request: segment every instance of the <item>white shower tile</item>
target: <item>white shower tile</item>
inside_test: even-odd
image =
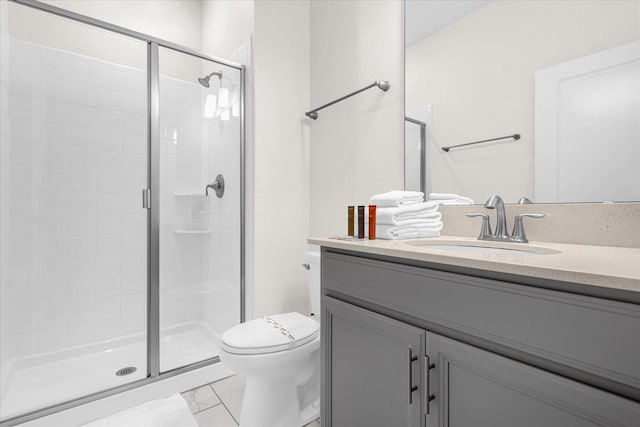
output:
[[[98,113],[98,129],[105,131],[118,132],[122,132],[122,115],[120,112],[100,109]]]
[[[40,329],[51,328],[66,325],[68,321],[68,304],[66,301],[62,303],[42,305],[39,307],[38,314],[38,324]]]
[[[6,286],[2,293],[1,309],[3,313],[9,309],[16,309],[32,307],[36,306],[38,301],[38,294],[39,286],[32,284],[23,284],[19,286],[11,284]]]
[[[97,254],[98,239],[97,239],[96,235],[91,235],[87,236],[70,237],[68,240],[68,244],[69,248],[68,255],[70,258],[83,257],[95,257]]]
[[[39,182],[40,189],[47,191],[67,191],[69,187],[70,178],[68,170],[62,169],[41,169],[40,172],[40,184]]]
[[[69,345],[74,346],[84,345],[93,342],[95,339],[95,323],[92,321],[88,322],[82,323],[74,323],[70,322],[69,327]]]
[[[93,171],[95,168],[96,158],[96,154],[95,150],[91,150],[82,148],[70,148],[69,150],[70,168],[73,170],[86,170]]]
[[[43,147],[42,154],[42,160],[41,167],[53,169],[67,169],[69,166],[69,157],[68,150],[64,147],[51,146]]]
[[[68,321],[70,326],[73,324],[81,324],[94,321],[95,318],[94,313],[95,307],[95,303],[94,299],[86,299],[77,301],[69,302],[69,314]]]
[[[39,73],[40,69],[40,52],[38,48],[29,46],[21,43],[10,43],[9,58],[10,65],[12,70],[19,70],[31,73]]]
[[[14,166],[28,167],[38,166],[34,164],[35,149],[33,144],[25,143],[10,143],[9,146],[9,159],[2,159],[4,160],[8,160],[8,163]]]
[[[96,319],[106,319],[111,318],[115,316],[119,317],[120,313],[120,295],[110,295],[108,296],[96,297],[96,308],[95,313]],[[113,285],[119,287],[119,283]]]
[[[63,56],[45,51],[41,52],[41,68],[42,74],[51,77],[64,80],[69,80],[69,71],[70,63],[69,59]]]
[[[69,191],[84,191],[88,192],[96,190],[97,174],[92,171],[85,171],[72,170],[70,173],[70,181]]]
[[[30,355],[37,352],[37,332],[25,332],[20,334],[3,335],[2,339],[3,344],[1,352],[3,361]]]
[[[70,106],[68,102],[63,102],[54,100],[42,99],[39,103],[39,117],[41,121],[61,125],[69,125]]]
[[[85,192],[71,192],[69,200],[69,204],[70,212],[73,212],[75,214],[97,214],[97,196],[95,193]]]
[[[105,110],[122,111],[123,109],[123,93],[120,91],[116,91],[109,89],[99,88],[98,93],[98,107]]]
[[[127,113],[139,115],[146,116],[147,112],[147,100],[146,96],[133,95],[125,92],[123,95],[122,112]]]
[[[122,189],[123,179],[122,175],[118,173],[104,172],[98,172],[96,175],[96,180],[95,191],[99,192],[114,193],[120,193]]]
[[[48,352],[58,350],[68,346],[68,329],[65,325],[53,328],[38,330],[38,352]]]
[[[38,114],[39,102],[30,96],[9,93],[8,98],[8,117],[14,118],[36,120],[39,118]]]
[[[69,100],[71,103],[88,106],[89,107],[98,107],[98,88],[94,86],[76,83],[73,79],[69,85]]]
[[[111,339],[117,337],[120,333],[120,320],[119,316],[112,316],[104,318],[97,318],[96,321],[95,338],[99,341]]]
[[[108,236],[109,235],[101,235],[99,239],[97,239],[96,246],[96,255],[112,255],[119,254],[122,249],[122,244],[120,234]]]
[[[23,308],[6,310],[3,317],[3,329],[8,334],[12,334],[23,333],[37,330],[38,320],[38,310],[36,306]]]
[[[138,135],[145,135],[147,128],[147,121],[146,117],[142,115],[134,114],[124,113],[122,117],[122,131],[129,134]]]
[[[96,129],[98,126],[98,112],[99,110],[93,107],[83,106],[84,105],[70,104],[69,107],[69,122],[71,126],[78,127],[82,127],[92,129]]]
[[[70,147],[88,150],[93,150],[96,146],[98,137],[98,133],[97,129],[91,129],[83,127],[70,127],[69,143]]]
[[[69,282],[69,301],[79,301],[94,298],[95,296],[95,278],[89,278],[91,279],[77,280],[73,280]]]
[[[70,271],[69,276],[70,277],[69,281],[73,282],[81,280],[85,280],[92,279],[96,277],[96,257],[78,257],[76,258],[70,258],[68,262]]]
[[[43,282],[62,282],[70,280],[70,275],[69,260],[63,258],[61,259],[54,259],[42,260],[40,264],[40,274],[42,278]]]
[[[71,59],[69,63],[69,80],[78,83],[89,86],[97,86],[98,82],[98,69],[97,62],[90,60]]]
[[[23,95],[31,97],[40,97],[40,83],[39,78],[36,78],[34,74],[20,70],[16,70],[12,69],[9,74],[9,84],[7,90],[10,93]]]
[[[40,259],[46,260],[51,259],[59,259],[68,258],[69,254],[69,248],[70,244],[67,236],[63,234],[58,236],[52,235],[41,237],[39,241]]]
[[[54,214],[69,213],[69,193],[65,191],[42,191],[40,194],[40,207],[42,214],[49,215]]]
[[[146,97],[147,93],[147,75],[146,71],[129,69],[125,69],[123,73],[123,87],[125,92],[129,94]]]
[[[97,222],[96,214],[80,215],[75,213],[69,216],[69,236],[83,236],[96,234]]]
[[[98,227],[97,232],[99,239],[105,235],[114,235],[122,233],[122,215],[110,215],[98,214],[97,217],[97,223]]]
[[[122,167],[122,154],[118,152],[97,151],[96,156],[96,169],[98,172],[102,172],[121,173]]]
[[[97,144],[96,148],[100,151],[117,152],[122,152],[123,139],[123,135],[118,132],[100,131],[98,135]]]
[[[129,154],[146,155],[148,149],[146,137],[144,135],[122,134],[123,152]]]
[[[65,102],[69,102],[69,81],[50,77],[45,77],[42,79],[42,83],[40,91],[42,97],[49,100],[53,100]]]
[[[108,282],[113,284],[113,286],[109,285],[110,288],[115,289],[115,292],[119,292],[120,274],[121,266],[120,255],[102,255],[97,257],[96,262],[97,267],[96,270],[96,291],[97,295],[105,295],[100,293],[99,290],[105,282],[105,278],[108,278]]]
[[[43,306],[55,304],[68,304],[68,294],[69,282],[45,282],[38,285],[38,291],[37,306]],[[39,309],[39,315],[43,315],[43,309]]]
[[[69,127],[66,125],[57,124],[53,123],[41,123],[39,131],[39,139],[42,144],[53,146],[69,146]]]
[[[8,123],[9,134],[9,138],[12,144],[15,143],[25,143],[38,142],[40,133],[38,127],[34,126],[34,122],[32,120],[13,117],[10,116],[4,123]]]
[[[109,89],[117,91],[123,91],[123,73],[119,70],[114,67],[101,63],[98,67],[98,86],[102,88]]]
[[[61,213],[48,213],[43,215],[38,218],[40,234],[45,237],[54,236],[58,236],[65,237],[69,231],[70,218],[66,215]]]
[[[101,214],[118,214],[122,212],[122,195],[118,193],[97,193],[97,212]]]
[[[106,275],[100,273],[96,279],[96,283],[95,292],[96,298],[111,297],[119,297],[121,290],[120,276],[118,271],[114,271],[110,272],[106,272]]]

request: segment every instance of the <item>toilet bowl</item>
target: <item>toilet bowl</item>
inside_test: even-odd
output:
[[[319,318],[320,288],[319,252],[307,252],[310,295],[312,312],[317,314],[315,318],[308,317],[296,312],[266,316],[237,325],[226,331],[221,338],[220,360],[233,372],[246,376],[246,384],[240,419],[240,427],[301,427],[319,417],[320,379],[320,331]]]

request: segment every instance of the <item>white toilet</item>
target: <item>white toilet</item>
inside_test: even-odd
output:
[[[307,252],[309,294],[313,317],[308,317],[296,312],[266,316],[246,322],[231,328],[222,335],[220,357],[222,362],[231,370],[246,377],[246,385],[240,419],[240,427],[301,427],[319,417],[320,397],[320,359],[319,355],[320,341],[320,252]]]

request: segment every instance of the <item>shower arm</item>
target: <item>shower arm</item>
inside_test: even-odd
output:
[[[371,84],[361,89],[351,93],[317,108],[305,113],[306,116],[314,120],[318,119],[318,115],[317,111],[321,110],[327,107],[335,104],[350,97],[369,89],[373,87],[377,87],[385,92],[389,90],[390,86],[389,82],[384,80],[377,80]]]

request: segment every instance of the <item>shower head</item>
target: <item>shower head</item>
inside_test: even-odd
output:
[[[198,78],[199,83],[203,86],[207,88],[211,87],[210,86],[210,80],[211,76],[216,75],[221,81],[222,77],[222,71],[217,71],[219,72],[213,72],[206,76],[202,78]]]

